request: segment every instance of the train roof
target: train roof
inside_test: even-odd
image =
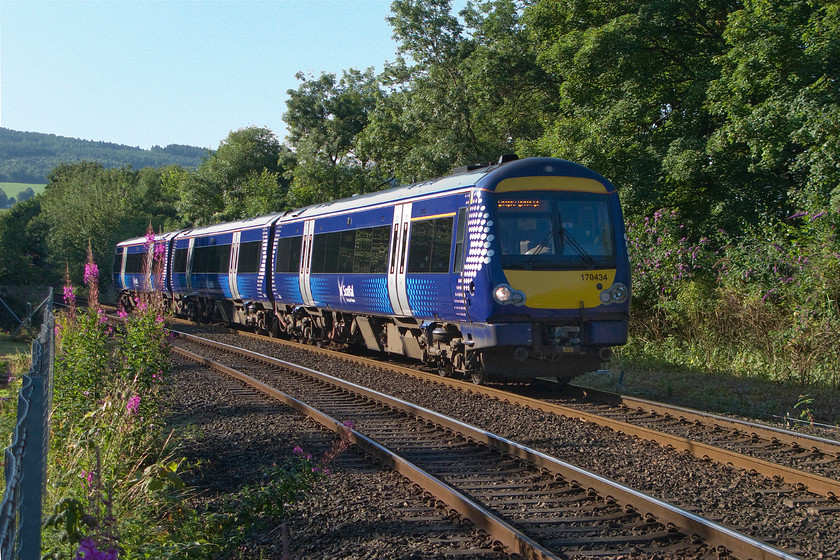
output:
[[[301,208],[248,219],[181,230],[164,234],[163,239],[203,236],[247,229],[260,228],[276,222],[283,223],[294,222],[310,218],[391,204],[398,201],[430,196],[477,187],[492,191],[500,181],[511,178],[535,176],[563,176],[593,179],[603,184],[609,193],[615,190],[607,179],[584,166],[556,158],[533,157],[522,159],[506,159],[495,165],[485,166],[470,166],[458,169],[452,174],[443,177],[369,193],[317,204]],[[122,242],[116,246],[133,245],[146,242],[144,236]]]
[[[540,158],[534,157],[510,161],[490,166],[470,166],[457,170],[454,174],[413,184],[318,204],[286,212],[280,217],[279,222],[295,221],[313,217],[371,207],[419,197],[431,196],[476,187],[492,191],[500,181],[510,178],[533,176],[560,176],[577,177],[595,180],[603,184],[607,192],[615,191],[614,187],[604,177],[581,165],[556,158]]]
[[[283,213],[275,213],[267,215],[231,222],[227,222],[183,230],[178,233],[178,237],[194,237],[217,234],[250,229],[262,228],[276,221]]]
[[[317,204],[287,212],[282,216],[281,221],[299,220],[322,215],[369,207],[373,207],[406,199],[440,194],[450,191],[455,191],[475,186],[479,179],[489,172],[485,167],[475,171],[429,180],[405,186],[400,186],[388,189]]]
[[[115,246],[117,247],[132,246],[146,244],[147,240],[145,236],[142,236],[122,241]],[[155,241],[169,241],[178,234],[180,230],[155,235]]]

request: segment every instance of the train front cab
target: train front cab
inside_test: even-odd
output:
[[[486,274],[476,273],[474,294],[485,294],[484,298],[471,296],[471,324],[462,325],[462,334],[474,350],[480,350],[483,368],[486,374],[507,377],[555,377],[564,381],[586,372],[596,370],[611,355],[610,347],[626,344],[630,281],[622,215],[616,191],[608,181],[586,168],[560,160],[541,159],[511,164],[479,181],[483,223],[471,233],[470,254],[477,254],[478,266],[485,268]]]

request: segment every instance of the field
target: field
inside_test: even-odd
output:
[[[0,187],[6,194],[8,198],[17,198],[20,192],[28,188],[32,188],[35,193],[39,194],[44,192],[46,185],[42,184],[12,183],[10,182],[0,182]]]

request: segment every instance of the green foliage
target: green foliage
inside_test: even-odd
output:
[[[754,173],[766,175],[781,193],[787,191],[796,197],[803,208],[819,211],[834,197],[832,204],[835,209],[839,207],[837,186],[840,182],[840,94],[836,87],[840,72],[836,63],[840,50],[840,8],[835,1],[789,2],[778,0],[745,1],[743,7],[732,12],[728,20],[725,37],[728,48],[717,60],[721,68],[720,77],[712,83],[709,92],[710,108],[727,120],[714,134],[715,148],[718,154],[735,149],[743,151]]]
[[[768,217],[760,226],[748,227],[738,238],[719,231],[713,240],[703,239],[691,244],[684,236],[678,213],[660,211],[640,224],[628,223],[629,248],[633,265],[633,302],[631,330],[638,339],[650,343],[647,350],[661,357],[665,347],[680,348],[668,356],[682,367],[716,369],[806,384],[818,382],[839,385],[840,352],[835,344],[840,332],[840,243],[836,234],[837,214],[820,213],[812,215],[796,226]],[[694,353],[696,359],[686,361]]]
[[[48,248],[46,240],[48,228],[40,218],[41,208],[41,196],[16,205],[0,217],[0,284],[13,285],[43,285],[52,279],[47,267]]]
[[[107,168],[131,166],[137,169],[148,167],[160,167],[172,165],[194,168],[208,152],[206,149],[173,144],[163,148],[156,146],[149,150],[111,143],[90,141],[32,132],[22,132],[0,127],[0,182],[15,182],[41,184],[45,182],[51,170],[60,164],[84,161],[97,161]],[[10,197],[18,195],[7,192]]]
[[[55,369],[53,431],[50,470],[49,510],[53,511],[47,522],[45,541],[55,557],[63,550],[73,550],[82,539],[88,537],[109,545],[117,542],[126,551],[137,545],[123,529],[124,520],[135,515],[161,515],[155,509],[165,508],[168,499],[177,495],[184,486],[176,472],[179,461],[171,459],[172,449],[155,421],[159,406],[157,390],[169,369],[164,326],[151,311],[127,322],[124,332],[118,333],[106,323],[100,310],[87,310],[57,317],[57,352]]]
[[[289,205],[296,207],[372,191],[383,184],[359,135],[368,124],[369,114],[384,98],[371,68],[365,72],[352,69],[344,72],[340,80],[333,74],[323,74],[317,78],[308,78],[301,72],[296,76],[302,82],[298,89],[288,91],[287,111],[283,116],[289,126],[289,140],[298,160],[289,194]]]
[[[502,0],[483,3],[477,8],[470,3],[462,13],[463,23],[452,14],[450,0],[400,0],[393,2],[390,20],[401,54],[409,57],[413,64],[401,57],[387,68],[379,80],[392,92],[370,115],[370,123],[361,136],[362,145],[388,174],[406,182],[443,174],[460,165],[496,161],[501,154],[513,151],[514,142],[537,138],[542,129],[540,118],[546,108],[552,81],[539,66],[514,2]]]
[[[167,339],[168,333],[164,326],[164,318],[154,312],[143,309],[142,304],[138,309],[142,311],[139,316],[126,322],[125,328],[116,334],[118,349],[116,357],[121,363],[122,375],[127,379],[131,379],[141,388],[148,391],[156,387],[169,367],[170,350]]]
[[[163,178],[164,192],[179,196],[175,206],[183,226],[202,225],[251,217],[284,209],[288,182],[284,175],[294,166],[294,158],[289,150],[281,145],[275,134],[266,128],[250,127],[231,132],[214,154],[201,163],[195,173],[178,170],[169,171]]]

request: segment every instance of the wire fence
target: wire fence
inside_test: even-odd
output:
[[[0,509],[0,560],[39,560],[41,553],[41,535],[42,499],[45,491],[47,460],[49,441],[49,418],[52,404],[53,372],[55,349],[55,319],[52,312],[52,290],[44,303],[43,322],[39,335],[32,343],[32,364],[28,373],[24,377],[18,397],[17,421],[12,438],[12,444],[5,451],[4,463],[6,486]]]
[[[45,286],[18,286],[0,285],[0,328],[16,333],[24,329],[39,328],[43,310],[48,300],[52,303],[52,297],[47,298],[46,293],[52,294],[52,288]]]

